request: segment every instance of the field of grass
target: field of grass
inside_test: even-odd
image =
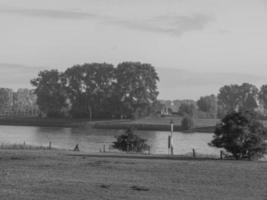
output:
[[[154,117],[148,116],[150,117],[147,117],[135,120],[125,120],[119,121],[121,120],[100,121],[95,123],[94,126],[95,128],[110,129],[124,129],[128,127],[133,126],[136,128],[140,130],[150,130],[169,131],[170,129],[170,121],[172,120],[174,124],[174,130],[177,131],[183,131],[181,128],[181,122],[182,118],[178,116]],[[220,121],[217,119],[195,119],[195,127],[196,128],[191,131],[200,132],[213,132],[214,130],[214,126]]]
[[[137,159],[133,157],[128,158],[122,157],[103,157],[96,155],[93,156],[72,154],[66,151],[6,150],[0,150],[0,171],[1,175],[0,184],[0,199],[17,200],[30,200],[28,199],[41,200],[53,199],[62,200],[82,200],[86,199],[103,200],[117,200],[122,199],[137,200],[179,200],[246,200],[267,200],[267,162],[231,161],[207,160],[196,161],[192,160]]]
[[[132,121],[132,123],[137,124],[135,123],[144,124],[165,124],[169,125],[171,120],[172,120],[175,125],[180,125],[181,123],[182,118],[178,116],[167,116],[165,117],[147,117],[139,119]],[[195,119],[195,126],[198,127],[203,127],[214,126],[220,121],[217,119]]]

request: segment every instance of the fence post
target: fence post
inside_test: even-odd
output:
[[[220,154],[220,158],[222,161],[223,157],[223,151],[221,149]]]
[[[52,147],[52,143],[53,142],[49,141],[49,147],[47,148],[51,149]]]
[[[192,149],[193,151],[193,158],[196,158],[196,152],[194,148]]]

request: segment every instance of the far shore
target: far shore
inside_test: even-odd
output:
[[[132,127],[136,129],[136,130],[155,131],[170,131],[170,125],[168,124],[150,124],[138,123],[126,122],[120,123],[122,122],[107,123],[99,122],[94,124],[94,128],[101,129],[126,129],[130,127]],[[215,126],[211,126],[197,127],[194,128],[189,130],[185,130],[179,125],[174,125],[173,127],[174,131],[189,133],[197,132],[204,133],[213,133],[215,128]]]
[[[112,120],[90,121],[87,119],[64,119],[54,118],[56,119],[50,118],[4,118],[0,119],[0,125],[17,126],[29,126],[52,127],[73,128],[84,127],[100,129],[126,129],[133,126],[136,130],[155,131],[170,131],[170,123],[171,117],[168,118],[144,118],[136,120]],[[174,131],[189,132],[195,132],[212,133],[214,130],[216,122],[212,119],[201,119],[197,120],[198,125],[194,128],[189,130],[183,130],[180,125],[180,119],[176,117],[174,120]]]
[[[1,118],[0,121],[0,125],[19,126],[31,126],[50,127],[54,127],[71,128],[75,128],[83,126],[87,123],[87,120],[80,119],[78,120],[71,119],[45,118],[24,118],[20,117],[22,118]]]

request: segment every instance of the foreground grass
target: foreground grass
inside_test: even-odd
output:
[[[92,199],[96,200],[105,199],[113,200],[122,199],[142,200],[143,199],[160,199],[164,200],[175,199],[194,200],[192,199],[215,200],[228,200],[242,199],[263,200],[267,199],[267,191],[266,187],[267,181],[267,162],[227,161],[187,161],[175,160],[123,158],[91,156],[81,155],[80,156],[70,155],[70,152],[54,151],[0,150],[0,171],[1,175],[0,184],[0,199],[13,199],[26,200],[30,199],[41,200],[53,199],[64,200],[73,200]]]

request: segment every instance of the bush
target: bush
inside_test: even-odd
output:
[[[184,130],[188,130],[194,128],[194,119],[193,118],[189,116],[186,116],[182,119],[181,124],[181,128]]]
[[[267,138],[267,134],[263,125],[255,119],[255,115],[249,112],[232,112],[224,117],[221,122],[221,123],[216,126],[214,138],[209,145],[220,148],[224,148],[233,155],[235,159],[245,159],[258,158],[263,157],[267,149],[267,145],[265,141]]]
[[[115,148],[122,151],[133,152],[141,152],[148,149],[148,145],[146,144],[146,140],[141,138],[138,136],[134,134],[134,129],[132,128],[128,128],[125,133],[116,138],[118,140],[114,142],[113,143],[113,148]]]

